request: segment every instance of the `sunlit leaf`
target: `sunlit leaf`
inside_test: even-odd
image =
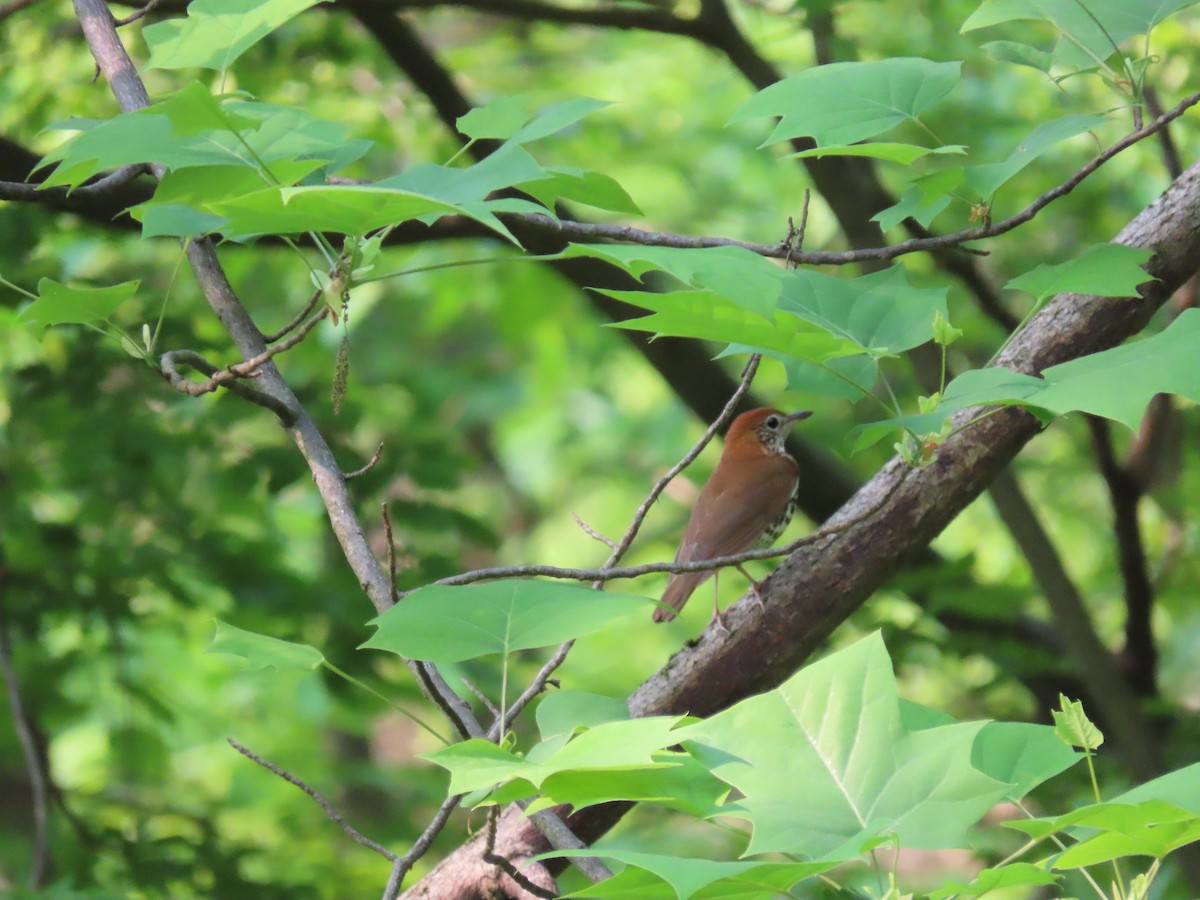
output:
[[[685,747],[743,795],[727,812],[752,822],[753,835],[746,853],[777,852],[797,853],[817,859],[857,855],[858,847],[875,836],[895,834],[903,846],[922,848],[965,846],[967,830],[1006,792],[1006,786],[974,769],[970,761],[973,744],[984,723],[959,723],[909,732],[902,724],[895,680],[882,640],[877,633],[800,671],[780,688],[746,700],[704,722],[682,729]]]
[[[65,285],[48,278],[41,278],[38,284],[38,299],[21,313],[20,320],[43,327],[62,324],[85,324],[107,320],[122,304],[134,296],[139,286],[140,281],[132,281],[99,288],[76,287]]]
[[[1136,287],[1152,279],[1142,266],[1154,255],[1152,250],[1112,243],[1103,243],[1088,247],[1072,260],[1056,265],[1044,264],[1009,281],[1005,287],[1030,293],[1039,300],[1061,293],[1077,293],[1113,297],[1131,297],[1139,295]]]
[[[878,61],[835,63],[810,68],[759,91],[735,111],[730,122],[742,122],[767,117],[780,117],[779,121],[765,145],[802,136],[811,137],[818,146],[851,144],[883,133],[907,120],[915,118],[945,97],[958,84],[960,62],[938,62],[917,58],[892,58]]]
[[[994,868],[983,869],[968,883],[952,880],[947,881],[945,887],[933,891],[928,895],[931,900],[943,900],[950,897],[978,897],[999,889],[1026,886],[1048,885],[1056,883],[1060,877],[1045,869],[1034,864],[1017,862]]]
[[[957,145],[932,148],[900,143],[871,142],[849,145],[823,146],[791,154],[795,158],[817,158],[829,156],[849,156],[871,158],[908,165],[926,156],[933,154],[963,154],[967,151],[964,146]]]
[[[244,630],[218,620],[209,652],[231,654],[248,660],[254,668],[267,669],[310,671],[325,662],[322,653],[314,647],[282,640],[272,637]]]
[[[645,611],[652,604],[647,598],[598,591],[562,582],[523,580],[506,580],[458,586],[433,585],[417,590],[370,622],[379,629],[362,647],[387,650],[408,658],[452,662],[484,655],[557,644],[595,631],[634,611]]]
[[[150,25],[143,29],[143,36],[151,51],[148,67],[169,69],[197,67],[224,70],[253,45],[304,10],[316,4],[317,0],[195,0],[187,6],[187,16]]]

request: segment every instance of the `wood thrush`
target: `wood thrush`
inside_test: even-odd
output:
[[[794,512],[799,466],[783,447],[790,425],[813,414],[808,410],[787,414],[768,408],[760,408],[738,415],[728,430],[722,457],[700,494],[675,557],[677,563],[699,561],[740,553],[757,545],[770,546],[786,528]],[[672,620],[698,586],[715,574],[713,570],[672,574],[661,600],[669,608],[656,607],[653,616],[655,622]],[[714,613],[720,617],[714,598]]]

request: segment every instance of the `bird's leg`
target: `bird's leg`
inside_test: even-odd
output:
[[[749,574],[743,566],[740,564],[735,564],[737,569],[750,582],[749,595],[761,610],[765,611],[765,605],[760,590],[763,582],[755,579]]]
[[[713,581],[714,604],[713,609],[714,609],[712,621],[716,624],[718,630],[728,633],[729,629],[725,623],[723,615],[719,607],[718,596],[719,571],[714,574]]]

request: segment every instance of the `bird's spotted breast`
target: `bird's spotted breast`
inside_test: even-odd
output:
[[[755,544],[755,549],[761,549],[771,546],[786,529],[794,515],[797,503],[798,484],[784,509],[776,519],[770,524]]]

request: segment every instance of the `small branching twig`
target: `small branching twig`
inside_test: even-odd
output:
[[[142,18],[154,10],[163,0],[148,0],[148,2],[128,16],[121,19],[115,20],[114,25],[117,29],[130,24]]]
[[[572,512],[571,515],[578,526],[590,537],[607,546],[611,549],[615,549],[617,545],[616,542],[600,533],[587,524],[577,513]]]
[[[286,325],[278,331],[264,335],[264,341],[268,344],[272,344],[286,336],[300,326],[314,309],[320,300],[323,292],[321,289],[316,289],[312,294],[301,312]]]
[[[482,702],[492,715],[498,732],[499,725],[500,713],[499,708],[492,702],[490,698],[477,687],[473,682],[462,676],[461,680],[470,692]]]
[[[343,478],[347,480],[357,478],[370,472],[377,464],[380,461],[384,447],[384,442],[380,442],[373,455],[369,461],[363,466],[357,469],[347,473],[343,473]]]
[[[383,900],[392,900],[396,895],[406,875],[420,858],[427,852],[433,841],[444,828],[454,810],[458,807],[463,795],[455,794],[446,799],[418,839],[404,856],[395,859],[391,875],[383,896]]]
[[[187,366],[213,378],[223,372],[200,355],[192,350],[174,350],[163,354],[159,361],[159,371],[175,390],[196,398],[216,389],[217,385],[206,387],[204,382],[194,382],[179,373],[179,366]],[[239,381],[225,381],[223,386],[239,397],[274,412],[284,426],[289,427],[296,422],[296,413],[282,400]]]
[[[48,778],[42,764],[34,734],[34,729],[23,702],[11,654],[11,644],[8,625],[4,612],[0,608],[0,668],[6,683],[9,703],[13,722],[22,750],[30,782],[33,804],[33,854],[30,877],[31,887],[35,890],[42,886],[49,861],[48,819],[47,812]]]
[[[260,756],[232,738],[227,738],[227,742],[238,752],[302,790],[320,805],[331,819],[354,841],[395,863],[399,857],[379,844],[363,835],[347,822],[322,795],[299,778]]]
[[[495,853],[496,825],[498,817],[498,807],[492,807],[488,814],[487,837],[483,858],[486,862],[499,868],[522,888],[532,894],[545,900],[556,900],[558,894],[534,883],[526,876],[508,859]]]

